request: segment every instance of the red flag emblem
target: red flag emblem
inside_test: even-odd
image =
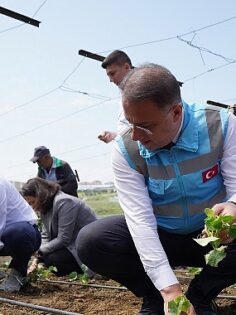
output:
[[[219,167],[217,163],[216,165],[209,169],[203,172],[202,175],[203,183],[204,183],[209,180],[216,176],[217,175],[219,171]]]

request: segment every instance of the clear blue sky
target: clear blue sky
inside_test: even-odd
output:
[[[114,49],[123,49],[131,58],[135,66],[150,61],[164,65],[172,71],[180,81],[185,81],[181,94],[186,101],[203,103],[210,99],[231,104],[236,103],[235,79],[236,62],[236,44],[235,40],[236,20],[236,0],[223,1],[217,0],[180,1],[174,0],[122,0],[118,1],[44,0],[0,1],[1,6],[32,17],[41,21],[40,27],[36,28],[0,14],[0,42],[1,48],[0,71],[0,129],[0,141],[1,151],[0,176],[12,180],[24,181],[36,175],[36,165],[28,160],[32,157],[34,146],[45,145],[49,147],[52,154],[69,162],[73,169],[77,169],[82,181],[102,180],[103,182],[112,180],[110,161],[111,144],[105,144],[96,139],[101,130],[115,130],[119,108],[119,90],[109,82],[99,62],[79,56],[77,50],[82,49],[106,55]],[[199,51],[176,37],[189,32],[193,32],[180,38],[212,52]],[[193,31],[228,19],[231,20],[194,32]],[[76,91],[70,92],[63,90],[62,85]],[[208,72],[194,79],[192,77]],[[85,92],[90,95],[78,93]]]

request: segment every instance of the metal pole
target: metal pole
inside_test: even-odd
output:
[[[0,7],[0,13],[10,17],[21,21],[25,23],[27,23],[34,26],[39,27],[39,25],[41,22],[32,18],[29,17],[21,14],[17,12],[7,9],[3,7]]]

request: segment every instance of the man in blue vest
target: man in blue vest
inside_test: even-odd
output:
[[[178,82],[169,70],[159,65],[150,64],[137,68],[124,81],[122,101],[125,115],[130,124],[130,131],[117,139],[112,156],[115,179],[119,200],[124,212],[124,216],[115,216],[102,219],[81,230],[78,250],[82,261],[93,270],[123,284],[137,296],[143,297],[143,303],[139,315],[168,315],[168,303],[183,294],[172,268],[179,265],[203,267],[201,273],[192,280],[186,294],[192,305],[186,314],[191,315],[215,315],[217,311],[213,310],[212,302],[222,289],[236,282],[236,243],[226,234],[221,240],[223,244],[228,244],[226,256],[217,267],[207,266],[203,257],[210,249],[199,245],[193,240],[202,232],[204,225],[204,208],[212,208],[216,214],[229,214],[236,217],[236,117],[224,109],[203,106],[195,104],[189,105],[182,101]]]

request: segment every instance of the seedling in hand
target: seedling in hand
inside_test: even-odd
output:
[[[181,295],[179,296],[173,300],[169,302],[168,303],[168,311],[169,315],[179,315],[183,313],[187,313],[191,305],[190,301],[187,299],[185,295]]]
[[[205,259],[206,263],[213,267],[217,267],[220,261],[224,259],[226,255],[225,250],[228,246],[222,245],[220,235],[223,233],[228,235],[232,239],[236,238],[236,224],[234,223],[235,219],[232,215],[216,215],[212,209],[206,207],[205,212],[206,216],[205,221],[204,231],[198,239],[194,239],[199,245],[204,246],[210,244],[213,249],[209,253],[205,255]]]

